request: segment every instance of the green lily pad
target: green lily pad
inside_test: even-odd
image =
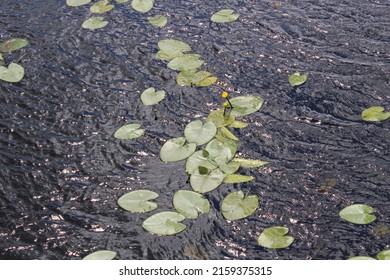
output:
[[[157,53],[157,57],[164,59],[170,60],[183,55],[185,51],[186,52],[191,51],[191,47],[186,43],[182,41],[173,39],[164,39],[166,40],[161,40],[158,42],[158,46],[160,50],[161,51]]]
[[[160,235],[171,235],[176,234],[184,230],[186,226],[180,222],[184,220],[185,216],[176,212],[166,211],[167,212],[162,212],[155,214],[147,219],[142,223],[142,227],[149,232],[154,233]]]
[[[371,223],[376,220],[376,216],[371,214],[376,211],[375,210],[375,209],[370,206],[363,204],[354,204],[349,206],[348,206],[343,209],[339,212],[340,217],[352,223],[357,224],[367,224]]]
[[[387,119],[390,118],[390,112],[384,112],[385,108],[380,106],[374,106],[364,110],[361,115],[363,119],[363,120],[367,121],[376,122],[382,121]]]
[[[185,137],[189,143],[190,142],[196,143],[197,146],[202,145],[209,142],[209,141],[213,139],[216,133],[217,129],[214,124],[215,123],[210,122],[206,122],[204,125],[201,120],[196,120],[191,122],[185,127],[184,132]]]
[[[152,17],[150,17],[148,18],[148,22],[152,25],[156,27],[164,27],[167,23],[168,20],[166,16],[162,15],[156,15]]]
[[[250,195],[245,197],[244,193],[241,191],[237,191],[229,194],[225,197],[222,203],[222,213],[225,218],[232,221],[242,219],[249,216],[255,212],[258,207],[259,203],[257,195]]]
[[[0,52],[11,52],[17,50],[26,46],[29,44],[27,40],[25,39],[17,38],[13,38],[11,39],[0,43]],[[2,57],[1,54],[0,56]]]
[[[208,86],[216,82],[217,78],[213,76],[212,77],[212,73],[205,71],[201,71],[197,72],[197,71],[198,70],[194,69],[193,70],[181,71],[176,77],[176,81],[178,85],[185,86]]]
[[[233,109],[231,113],[231,115],[236,116],[242,116],[250,114],[255,112],[259,110],[263,104],[264,102],[263,98],[262,98],[258,96],[248,95],[244,95],[246,96],[240,96],[230,99],[231,104],[233,105]]]
[[[108,23],[108,21],[105,21],[103,17],[92,17],[83,22],[82,27],[82,28],[86,29],[93,30],[105,27]]]
[[[4,80],[3,81],[15,83],[20,81],[24,76],[24,68],[21,66],[15,63],[11,63],[8,67],[0,66],[0,80]]]
[[[144,134],[144,129],[139,129],[141,125],[139,124],[126,124],[118,129],[114,134],[114,137],[118,139],[125,140],[129,140],[140,137],[141,136]]]
[[[354,256],[347,259],[348,260],[375,260],[377,259],[367,256]]]
[[[194,83],[195,86],[202,87],[206,87],[216,83],[218,79],[217,77],[213,76],[209,76],[198,82]]]
[[[208,200],[204,198],[201,194],[191,191],[184,190],[180,190],[175,193],[173,200],[173,204],[178,213],[182,214],[187,218],[197,219],[199,213],[209,213],[210,209],[210,204]]]
[[[296,72],[289,76],[288,80],[291,86],[297,86],[301,85],[307,81],[307,75],[305,74],[302,75],[298,72]]]
[[[246,182],[250,181],[254,179],[254,177],[245,175],[237,174],[227,174],[224,178],[223,182],[226,183],[239,183]]]
[[[231,131],[226,128],[227,127],[222,126],[220,129],[221,132],[225,138],[228,138],[232,140],[239,141],[239,140]]]
[[[157,203],[149,201],[149,200],[156,199],[159,195],[156,193],[152,191],[146,190],[137,190],[126,193],[119,198],[117,202],[120,207],[130,212],[137,213],[143,213],[151,211],[157,208]]]
[[[210,121],[214,123],[217,128],[224,127],[222,126],[227,126],[231,124],[235,121],[235,117],[233,115],[229,114],[224,115],[224,110],[215,110],[211,112],[207,118],[207,121]]]
[[[234,174],[240,167],[240,165],[231,161],[229,162],[227,162],[225,157],[223,156],[218,157],[214,158],[214,162],[218,165],[218,168],[222,170],[223,173],[228,174]],[[226,184],[225,179],[226,181],[226,177],[225,175],[224,181]]]
[[[234,128],[244,128],[248,126],[248,124],[247,123],[235,120],[235,121],[232,122],[229,126],[229,127]]]
[[[267,164],[269,164],[269,162],[265,161],[249,159],[237,158],[235,158],[231,161],[240,164],[241,167],[246,168],[255,168],[263,166]]]
[[[218,23],[225,23],[234,21],[238,19],[239,18],[239,14],[235,13],[234,10],[227,9],[223,9],[215,13],[211,16],[211,21]]]
[[[194,143],[189,143],[185,144],[187,140],[183,137],[176,137],[178,138],[173,138],[167,141],[162,147],[160,151],[160,159],[165,162],[173,162],[182,160],[188,157],[194,153],[196,149],[196,144]]]
[[[184,55],[175,58],[168,63],[167,67],[173,70],[182,71],[184,71],[193,70],[199,68],[205,62],[199,58],[201,57],[201,56],[197,54],[182,54]]]
[[[261,233],[257,241],[259,245],[260,245],[267,248],[274,249],[278,249],[285,248],[289,246],[293,243],[294,239],[293,237],[285,235],[288,233],[289,229],[285,227],[276,226],[265,229],[262,233]]]
[[[68,6],[77,7],[77,6],[81,6],[87,4],[91,2],[91,0],[67,0],[66,2]]]
[[[0,66],[4,65],[5,64],[4,59],[1,53],[0,54]]]
[[[390,260],[390,249],[386,249],[388,250],[384,250],[378,253],[377,255],[377,259],[380,260]]]
[[[82,259],[85,260],[111,260],[115,258],[117,254],[116,252],[108,250],[100,250],[89,254]]]
[[[205,148],[205,149],[209,154],[209,159],[213,159],[218,157],[220,160],[221,158],[225,159],[225,163],[229,162],[235,155],[237,150],[237,145],[235,141],[229,140],[222,142],[218,139],[214,139],[208,143]]]
[[[93,4],[90,8],[90,12],[93,13],[99,13],[99,14],[107,12],[113,9],[114,7],[115,6],[111,4],[110,5],[108,0],[101,0]]]
[[[206,174],[200,174],[199,170],[197,170],[191,175],[190,180],[190,184],[193,190],[199,193],[204,193],[209,192],[215,189],[222,183],[224,176],[223,172],[219,169],[215,169]]]
[[[129,0],[116,0],[117,3],[125,3],[131,1]]]
[[[187,159],[186,164],[186,173],[188,174],[192,174],[196,171],[197,171],[199,166],[202,166],[210,170],[214,169],[218,166],[213,165],[208,159],[208,158],[203,155],[203,151],[197,151],[194,153]]]
[[[163,90],[157,91],[156,93],[155,88],[151,87],[142,92],[141,97],[140,97],[142,102],[145,106],[157,104],[158,103],[165,98],[165,91]]]
[[[142,13],[146,13],[152,9],[154,4],[154,0],[132,0],[131,7],[132,5],[133,9],[137,11]]]

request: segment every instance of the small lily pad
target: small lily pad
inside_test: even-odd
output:
[[[131,7],[132,5],[133,9],[137,11],[142,13],[146,13],[152,9],[154,4],[154,0],[132,0]]]
[[[227,174],[224,178],[223,182],[226,183],[241,183],[250,181],[254,179],[254,177],[245,175],[237,174]]]
[[[388,250],[384,250],[378,253],[377,256],[378,260],[390,260],[390,249],[386,249]]]
[[[179,222],[183,221],[186,217],[179,213],[170,211],[165,211],[167,212],[162,212],[155,214],[147,219],[142,223],[142,227],[149,232],[154,233],[160,235],[171,235],[176,234],[183,231],[187,226]]]
[[[239,18],[239,14],[234,12],[234,10],[228,9],[222,9],[211,16],[211,20],[214,22],[219,23],[225,23],[234,21],[238,19]]]
[[[216,126],[211,122],[206,122],[204,125],[201,120],[196,120],[191,122],[185,127],[184,134],[188,142],[192,142],[197,144],[197,146],[207,143],[214,138],[215,135],[217,130]]]
[[[258,96],[248,95],[244,95],[246,96],[240,96],[230,99],[231,104],[233,105],[233,109],[231,113],[231,115],[236,116],[242,116],[250,114],[255,112],[259,110],[263,104],[264,102],[263,98],[262,98]]]
[[[250,195],[245,197],[245,194],[241,191],[237,191],[231,193],[225,197],[222,203],[222,213],[225,218],[232,221],[242,219],[249,216],[254,213],[254,212],[258,207],[259,203],[257,195]]]
[[[156,15],[152,17],[150,17],[148,18],[148,22],[152,25],[156,27],[164,27],[167,23],[168,20],[166,16],[162,15]]]
[[[0,80],[4,80],[3,81],[15,83],[21,81],[24,76],[24,68],[18,64],[14,63],[11,63],[8,67],[0,66]]]
[[[370,206],[363,204],[354,204],[349,206],[348,206],[343,209],[339,212],[340,217],[352,223],[357,224],[367,224],[371,223],[376,220],[376,216],[371,214],[376,211],[375,210],[375,209]]]
[[[108,21],[105,21],[103,17],[92,17],[83,22],[82,27],[82,28],[86,29],[93,30],[105,27],[108,23]]]
[[[166,40],[161,40],[158,42],[158,46],[160,50],[158,54],[160,53],[161,58],[165,59],[170,60],[183,55],[185,51],[186,52],[191,51],[191,47],[186,43],[182,41],[173,39],[164,39]]]
[[[387,119],[390,118],[390,112],[384,112],[385,108],[380,106],[374,106],[364,110],[361,115],[363,119],[363,120],[367,121],[376,122],[382,121]]]
[[[159,195],[153,191],[145,190],[136,190],[125,194],[120,197],[117,202],[120,207],[130,212],[137,213],[143,213],[151,211],[157,208],[158,204],[149,200],[156,199]]]
[[[209,192],[215,189],[222,183],[224,176],[223,172],[219,169],[215,169],[210,172],[211,173],[205,174],[200,174],[199,170],[196,171],[191,175],[190,180],[190,184],[193,190],[199,193],[204,193]]]
[[[111,4],[110,5],[108,0],[101,0],[93,4],[90,8],[90,12],[93,13],[99,13],[99,14],[107,12],[113,9],[114,7],[115,6]]]
[[[377,259],[367,256],[354,256],[347,259],[348,260],[375,260]]]
[[[291,86],[298,86],[304,84],[307,80],[307,75],[305,74],[302,75],[298,72],[296,72],[289,76],[288,80]]]
[[[129,140],[140,137],[141,136],[144,134],[144,129],[140,129],[141,124],[126,124],[120,128],[114,133],[114,137],[118,139],[125,140]]]
[[[249,159],[238,158],[234,158],[233,160],[232,158],[232,162],[236,162],[236,163],[240,164],[241,167],[246,168],[255,168],[263,166],[267,164],[269,164],[269,162],[265,161]]]
[[[115,258],[117,254],[116,252],[108,250],[100,250],[89,254],[82,259],[85,260],[111,260]]]
[[[202,166],[210,170],[214,169],[218,166],[213,165],[208,159],[208,158],[203,155],[203,151],[197,151],[194,153],[187,159],[186,164],[186,173],[188,174],[192,174],[196,171],[197,171],[199,166]]]
[[[213,122],[216,126],[218,128],[232,124],[234,122],[235,118],[234,116],[230,114],[228,115],[224,115],[224,110],[215,110],[211,112],[207,118],[207,121],[209,121]]]
[[[0,43],[0,52],[11,52],[17,50],[26,46],[29,44],[27,40],[26,39],[18,38],[13,38],[11,39]],[[0,57],[2,57],[1,54]]]
[[[77,6],[81,6],[87,4],[91,2],[91,0],[67,0],[66,2],[68,6],[77,7]]]
[[[173,70],[182,71],[184,71],[193,70],[199,68],[204,62],[204,61],[200,59],[200,55],[196,54],[182,54],[184,55],[175,58],[168,63],[167,67]]]
[[[261,233],[257,241],[259,245],[260,245],[267,248],[274,249],[278,249],[285,248],[289,246],[293,243],[294,239],[293,237],[285,235],[288,233],[289,229],[285,227],[276,226],[265,229],[262,233]]]
[[[208,200],[204,198],[201,194],[191,191],[184,190],[180,190],[175,193],[173,200],[173,204],[178,213],[183,215],[188,218],[196,219],[198,217],[198,213],[209,213],[210,209],[210,204]]]
[[[165,162],[173,162],[182,160],[188,157],[194,153],[196,149],[196,144],[194,143],[187,143],[186,145],[186,139],[183,137],[176,137],[178,138],[173,138],[167,141],[162,147],[160,151],[160,159]]]
[[[165,91],[163,90],[157,91],[156,93],[155,88],[151,87],[150,87],[143,92],[140,97],[142,102],[145,106],[153,105],[158,103],[165,98]]]

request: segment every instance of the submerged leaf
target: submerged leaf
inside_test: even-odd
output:
[[[102,17],[93,17],[83,22],[82,27],[85,29],[93,30],[105,27],[108,23],[108,21],[104,21],[104,18]]]
[[[117,254],[116,252],[108,250],[100,250],[89,254],[82,259],[85,260],[111,260],[115,258]]]
[[[376,220],[376,216],[371,214],[376,211],[375,210],[375,209],[370,206],[363,204],[353,204],[342,209],[339,213],[340,217],[352,223],[357,224],[367,224],[371,223]]]
[[[93,4],[90,8],[90,12],[93,13],[104,13],[109,11],[113,9],[114,7],[115,6],[111,4],[110,5],[108,0],[101,0]]]
[[[385,108],[380,106],[374,106],[364,110],[361,115],[363,119],[363,120],[368,121],[377,122],[385,120],[389,118],[390,118],[390,112],[384,112]]]
[[[67,0],[66,2],[68,6],[76,7],[77,6],[81,6],[87,4],[91,2],[91,0]]]
[[[149,232],[161,235],[172,235],[180,232],[184,230],[186,226],[180,222],[184,220],[185,216],[176,212],[166,211],[167,212],[162,212],[155,214],[147,219],[142,223],[142,227]]]
[[[162,15],[156,15],[152,17],[150,17],[148,18],[148,22],[152,25],[156,27],[162,27],[166,25],[168,20],[166,16]]]
[[[246,96],[240,96],[230,99],[231,104],[233,105],[233,109],[231,113],[231,115],[236,116],[242,116],[250,114],[255,112],[259,110],[263,104],[264,102],[263,98],[262,98],[258,96],[248,95],[244,95]]]
[[[163,90],[157,91],[156,93],[155,88],[152,87],[147,89],[141,94],[141,98],[140,96],[142,103],[146,106],[153,105],[158,103],[165,98],[165,91]]]
[[[215,123],[210,122],[206,122],[204,125],[201,120],[196,120],[191,122],[185,127],[184,132],[185,138],[186,138],[188,142],[192,142],[197,144],[197,146],[202,145],[209,142],[215,136],[217,129],[214,124]]]
[[[128,124],[121,127],[114,133],[114,137],[118,139],[125,140],[129,140],[140,137],[141,136],[144,134],[144,129],[139,129],[141,125],[139,124]]]
[[[260,245],[267,248],[274,249],[278,249],[285,248],[289,246],[293,243],[294,239],[293,237],[285,235],[288,233],[289,229],[285,227],[276,226],[265,229],[262,233],[261,233],[257,241],[259,245]]]
[[[298,86],[306,82],[307,78],[307,75],[305,74],[301,75],[300,73],[296,72],[289,76],[288,80],[291,86]]]
[[[191,191],[184,190],[180,190],[175,193],[173,200],[173,204],[176,210],[181,214],[188,218],[196,219],[198,217],[198,213],[209,213],[210,209],[210,204],[208,200],[204,198],[201,194]]]
[[[188,157],[194,153],[196,149],[196,144],[194,143],[189,143],[185,144],[187,140],[183,137],[179,137],[177,138],[173,138],[164,143],[160,151],[160,159],[165,162],[173,162],[182,160]]]
[[[202,60],[200,60],[200,55],[196,54],[182,54],[184,55],[175,58],[168,63],[167,67],[173,70],[182,71],[184,71],[193,70],[198,68],[205,62]]]
[[[156,199],[159,195],[156,193],[152,191],[146,190],[137,190],[126,193],[119,198],[117,202],[120,207],[128,211],[135,213],[143,213],[151,211],[157,208],[157,203],[149,201],[149,200]]]
[[[215,189],[222,183],[224,176],[223,172],[219,169],[215,169],[213,170],[207,174],[200,174],[198,170],[197,170],[191,175],[190,180],[190,184],[194,191],[198,192],[199,193],[204,193],[209,192]]]
[[[132,5],[133,9],[137,11],[142,13],[146,13],[152,9],[154,4],[154,0],[132,0],[131,7]]]
[[[211,20],[214,22],[221,23],[225,23],[234,21],[238,19],[239,18],[239,14],[235,13],[234,10],[227,9],[223,9],[215,13],[211,16]]]
[[[24,68],[21,66],[15,63],[11,63],[8,67],[0,66],[0,80],[4,80],[3,81],[15,83],[21,81],[24,76]]]
[[[223,182],[226,183],[239,183],[246,182],[250,181],[254,179],[254,177],[245,175],[237,174],[227,174],[224,179]]]
[[[250,195],[246,197],[242,191],[237,191],[231,193],[225,197],[222,203],[222,213],[225,218],[232,221],[242,219],[249,216],[257,209],[259,204],[258,197],[255,195]]]
[[[17,50],[26,46],[29,44],[27,40],[26,39],[18,38],[13,38],[11,39],[0,43],[0,52],[11,52]],[[0,59],[2,59],[1,53],[0,55]]]

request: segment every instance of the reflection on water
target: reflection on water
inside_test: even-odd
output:
[[[11,59],[20,61],[26,71],[26,77],[18,84],[0,83],[0,238],[0,259],[79,259],[94,250],[105,249],[117,251],[120,259],[344,259],[353,255],[373,255],[389,246],[389,171],[390,163],[388,144],[389,122],[367,123],[361,121],[360,114],[363,109],[377,104],[390,109],[390,70],[388,1],[289,1],[276,8],[272,1],[182,1],[158,1],[154,10],[169,17],[167,28],[157,29],[147,23],[147,16],[134,12],[129,6],[121,5],[105,16],[111,21],[107,28],[93,32],[79,28],[89,13],[87,9],[71,9],[62,1],[14,1],[4,0],[0,12],[0,41],[12,36],[29,39],[30,45]],[[116,199],[133,189],[147,188],[159,193],[160,210],[172,209],[172,195],[177,189],[189,189],[182,163],[163,164],[158,158],[159,148],[168,138],[177,137],[187,123],[195,118],[204,117],[219,105],[220,87],[190,88],[177,86],[174,79],[176,73],[168,69],[165,63],[154,58],[159,39],[176,38],[187,42],[206,62],[204,68],[220,78],[219,85],[233,95],[253,94],[262,96],[267,102],[259,113],[244,118],[251,126],[234,132],[241,139],[240,156],[271,161],[269,166],[241,172],[256,177],[254,181],[237,185],[226,185],[206,195],[212,206],[212,212],[195,220],[186,220],[187,230],[173,237],[154,236],[143,231],[141,224],[148,214],[133,215],[117,208]],[[259,195],[260,209],[243,221],[227,222],[220,213],[221,201],[226,194],[237,189]],[[376,208],[378,220],[370,226],[356,226],[340,220],[337,212],[350,203],[366,203]],[[270,250],[257,245],[256,239],[265,228],[274,225],[287,226],[296,241],[284,250]],[[147,131],[143,137],[130,142],[114,140],[113,132],[127,122],[139,122]],[[139,100],[140,93],[150,86],[167,90],[167,98],[154,108],[145,108]],[[233,8],[241,15],[239,21],[228,24],[212,24],[208,17],[221,7]],[[296,71],[310,74],[307,84],[292,90],[287,81],[288,75]]]

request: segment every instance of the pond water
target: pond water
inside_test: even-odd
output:
[[[280,1],[281,7],[274,7],[275,1],[199,1],[155,1],[155,7],[147,14],[136,13],[128,4],[115,4],[116,8],[103,16],[110,22],[105,28],[94,31],[82,30],[81,23],[90,16],[89,5],[72,9],[63,1],[2,0],[0,10],[0,42],[13,37],[27,38],[31,45],[6,57],[19,62],[26,70],[24,80],[14,84],[0,81],[0,259],[80,259],[91,252],[102,249],[117,251],[119,259],[344,259],[356,255],[373,255],[390,247],[390,183],[389,120],[378,123],[364,122],[359,114],[370,106],[383,106],[390,111],[390,2],[386,0],[368,1],[336,0]],[[240,156],[268,161],[269,165],[261,168],[241,170],[241,174],[255,176],[255,181],[239,184],[225,184],[205,195],[211,201],[211,212],[195,220],[186,220],[187,230],[173,236],[157,236],[143,230],[140,223],[151,214],[132,214],[119,209],[116,200],[131,190],[145,188],[159,193],[159,210],[172,210],[172,194],[179,189],[190,189],[184,170],[184,162],[166,164],[159,160],[159,149],[167,139],[180,136],[186,124],[194,119],[206,117],[210,111],[220,106],[222,89],[234,96],[253,93],[266,99],[261,111],[243,118],[250,126],[234,132],[241,141]],[[167,68],[166,62],[156,59],[157,41],[167,38],[183,40],[207,62],[202,66],[220,79],[218,85],[203,88],[178,86],[175,81],[176,72]],[[259,195],[260,207],[248,218],[233,222],[225,221],[220,211],[222,199],[233,189]],[[266,227],[287,226],[295,240],[287,249],[271,250],[257,245],[256,239]],[[337,212],[352,203],[364,203],[376,208],[377,221],[368,225],[355,225],[340,219]],[[115,130],[127,123],[141,123],[146,135],[131,141],[119,141],[112,136]],[[151,86],[167,91],[166,99],[154,107],[144,107],[139,98],[141,91]],[[241,15],[237,21],[227,24],[211,23],[210,15],[223,8],[233,9]],[[287,82],[288,75],[297,71],[308,74],[308,82],[294,90]],[[162,29],[148,24],[147,16],[165,14],[169,23]]]

